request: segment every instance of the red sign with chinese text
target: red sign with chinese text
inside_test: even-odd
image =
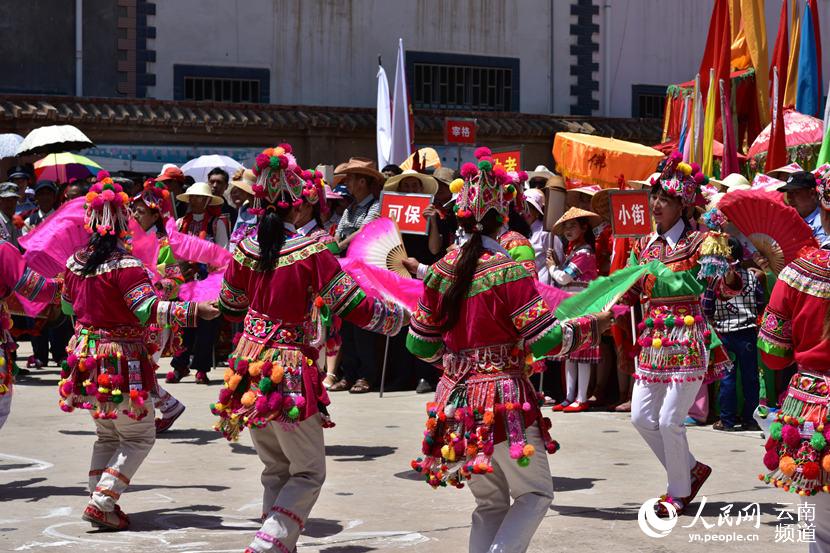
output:
[[[520,171],[522,166],[521,161],[522,153],[520,148],[505,150],[491,153],[496,166],[501,165],[506,171],[510,172],[514,171],[516,172]]]
[[[381,195],[381,216],[394,220],[402,233],[427,235],[428,221],[423,215],[423,211],[432,203],[432,196],[424,194],[405,194],[385,191]]]
[[[652,224],[649,206],[649,192],[644,190],[615,190],[609,192],[609,196],[612,232],[615,237],[638,237],[648,234],[652,231]]]
[[[476,140],[476,119],[452,118],[446,118],[444,131],[445,141],[446,144],[475,144]]]

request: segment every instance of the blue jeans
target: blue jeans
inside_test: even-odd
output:
[[[741,370],[741,375],[744,400],[742,418],[744,424],[750,423],[755,409],[758,405],[759,399],[759,380],[757,360],[757,336],[758,332],[756,327],[724,334],[720,336],[726,350],[734,356],[735,365],[726,373],[720,383],[719,399],[720,409],[720,418],[724,425],[728,427],[735,426],[737,411],[737,371]]]

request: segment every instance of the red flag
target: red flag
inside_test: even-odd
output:
[[[701,91],[703,98],[707,98],[709,83],[709,79],[702,76],[707,75],[712,67],[715,71],[715,85],[720,80],[724,80],[726,96],[731,98],[731,81],[730,77],[731,63],[731,29],[729,7],[729,0],[716,0],[714,5],[707,37],[707,41],[699,71],[701,78]],[[722,140],[721,117],[720,103],[716,102],[715,140]]]
[[[778,67],[773,67],[773,78],[774,92],[772,105],[773,109],[770,138],[764,172],[767,173],[779,167],[786,165],[788,161],[784,123],[784,112],[783,99],[785,88],[785,84],[781,79],[778,71]]]
[[[773,68],[778,67],[778,71],[780,82],[786,86],[788,61],[789,57],[789,43],[788,0],[783,0],[777,36],[772,56],[772,61],[769,72],[770,76],[770,87],[769,94],[771,98],[775,95],[774,86],[772,79]],[[775,106],[771,104],[773,110]]]
[[[822,63],[821,40],[820,21],[817,3],[817,0],[809,0],[809,5],[815,38],[816,56],[818,75],[818,82],[819,86],[818,93],[818,101],[817,105],[821,106],[823,101],[823,92]]]
[[[783,111],[784,97],[786,88],[789,53],[789,44],[788,1],[784,0],[779,21],[779,28],[773,53],[772,64],[770,69],[771,101],[772,116],[771,121],[771,132],[766,161],[764,170],[767,172],[787,164],[786,142],[783,118]]]

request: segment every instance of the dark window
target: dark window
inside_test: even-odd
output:
[[[242,103],[266,103],[270,102],[269,93],[269,69],[206,66],[174,65],[174,99],[179,100],[208,101]]]
[[[666,98],[666,86],[654,85],[632,85],[632,117],[645,118],[655,118],[660,119],[664,118]]]
[[[420,52],[406,52],[411,100],[415,108],[440,109],[459,109],[481,111],[519,111],[519,60],[515,58],[505,58]]]

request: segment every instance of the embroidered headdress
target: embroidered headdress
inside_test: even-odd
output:
[[[324,216],[328,214],[329,210],[324,185],[323,173],[315,169],[316,170],[306,170],[302,171],[301,176],[304,182],[303,188],[301,194],[303,200],[312,205],[319,206],[320,212]]]
[[[285,209],[292,206],[299,207],[303,200],[303,194],[306,184],[302,177],[302,170],[298,165],[292,153],[292,147],[288,144],[280,144],[279,146],[265,150],[257,156],[253,170],[256,177],[256,183],[252,186],[255,198],[252,213],[261,215],[267,207],[273,206]]]
[[[158,181],[154,179],[149,179],[145,181],[143,190],[133,198],[133,201],[142,201],[151,209],[158,211],[163,219],[166,219],[173,216],[172,205],[169,191],[162,181]]]
[[[682,161],[682,154],[678,151],[674,151],[669,157],[659,178],[651,180],[652,187],[656,186],[667,195],[680,199],[684,207],[705,205],[705,200],[701,193],[701,187],[708,183],[708,178],[701,172],[698,164],[694,163],[690,164]]]
[[[462,219],[472,218],[477,222],[481,221],[490,210],[494,210],[503,220],[508,216],[510,203],[514,201],[521,202],[519,191],[519,176],[512,177],[500,166],[496,166],[489,148],[481,147],[475,150],[475,156],[478,160],[477,164],[465,163],[461,168],[461,178],[454,180],[450,185],[450,191],[457,195],[455,210],[457,218]],[[523,203],[519,206],[523,209]]]
[[[121,236],[127,232],[127,206],[129,202],[129,198],[120,185],[115,183],[107,171],[100,171],[97,175],[97,180],[85,197],[85,229],[90,232],[97,232],[102,235],[108,234]]]

